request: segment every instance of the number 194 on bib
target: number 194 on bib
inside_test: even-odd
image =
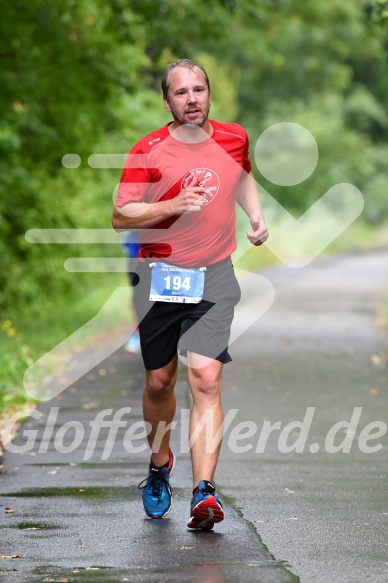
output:
[[[152,269],[150,293],[149,300],[152,301],[177,302],[180,303],[199,303],[203,297],[205,274],[206,268],[190,268],[180,267],[160,262],[151,264]]]

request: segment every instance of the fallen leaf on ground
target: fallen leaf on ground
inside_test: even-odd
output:
[[[4,513],[9,514],[13,513],[14,511],[13,509],[9,508],[5,508],[4,511]]]
[[[82,405],[82,409],[86,410],[95,409],[98,407],[98,403],[96,402],[90,402]]]
[[[0,554],[0,558],[11,559],[16,558],[20,558],[24,555],[19,554],[9,555]]]
[[[193,546],[182,546],[178,548],[181,550],[191,550],[196,548]]]

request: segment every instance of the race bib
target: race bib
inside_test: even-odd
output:
[[[198,303],[202,300],[204,288],[205,273],[206,267],[198,268],[189,268],[176,266],[161,262],[158,262],[149,264],[152,270],[151,279],[151,283],[149,301],[156,301],[186,303]]]

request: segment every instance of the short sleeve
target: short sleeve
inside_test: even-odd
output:
[[[247,134],[245,131],[245,139],[243,157],[243,167],[246,172],[249,173],[251,172],[251,162],[249,156],[249,139]]]
[[[148,167],[148,157],[144,152],[139,142],[132,148],[127,157],[125,165],[120,180],[115,205],[121,207],[132,202],[142,202],[146,200],[148,191],[150,184],[155,181],[151,171]]]

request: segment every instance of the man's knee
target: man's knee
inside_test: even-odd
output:
[[[174,371],[162,369],[151,371],[147,371],[146,378],[146,389],[149,394],[153,396],[161,396],[167,392],[173,390],[175,383],[176,375]]]
[[[190,384],[194,399],[196,398],[213,400],[219,397],[221,390],[221,379],[219,374],[215,371],[203,369],[198,369],[191,371],[190,380]]]

